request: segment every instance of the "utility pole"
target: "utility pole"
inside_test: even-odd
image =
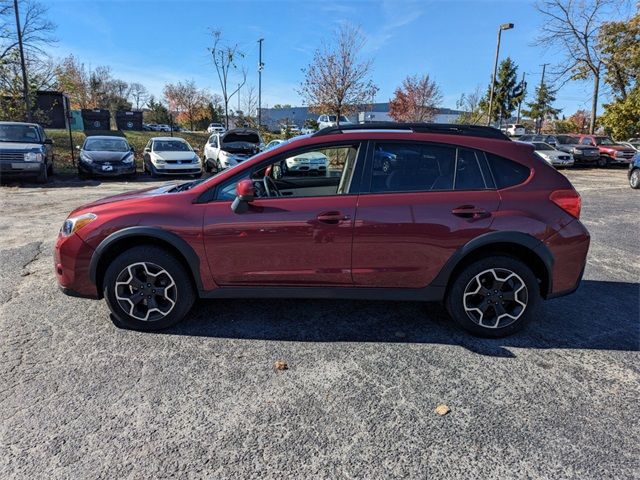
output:
[[[18,0],[14,0],[14,9],[15,13],[17,34],[21,63],[23,83],[23,94],[25,106],[27,121],[32,122],[32,116],[29,99],[28,82],[26,66],[22,38],[18,5]]]
[[[544,112],[542,112],[539,118],[537,123],[538,123],[536,131],[537,134],[540,134],[543,120],[544,116]],[[547,63],[541,65],[543,69],[542,68],[542,73],[540,85],[540,91],[542,90],[544,83],[544,79]],[[544,105],[543,108],[544,110]]]
[[[517,119],[516,123],[518,124],[520,123],[521,115],[521,107],[524,99],[524,95],[522,95],[520,100],[519,102],[517,114]],[[523,74],[521,82],[521,87],[523,92],[524,92],[525,86],[525,80],[526,72],[523,72]]]
[[[500,25],[498,30],[497,41],[493,73],[491,84],[488,114],[487,126],[491,126],[491,117],[493,105],[494,93],[497,71],[498,62],[500,45],[501,39],[501,32],[504,30],[508,30],[514,28],[514,23],[506,23]]]
[[[261,76],[264,65],[262,61],[262,43],[264,39],[260,38],[258,41],[259,45],[259,56],[258,73],[259,77],[258,96],[258,128],[260,128],[262,124],[261,119]]]

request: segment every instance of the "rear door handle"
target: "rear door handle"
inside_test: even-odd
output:
[[[491,213],[481,208],[477,208],[472,205],[464,205],[459,207],[455,208],[451,211],[452,214],[463,218],[471,218],[476,219],[491,217]]]
[[[343,221],[351,219],[349,215],[344,215],[338,211],[332,211],[328,212],[324,212],[317,215],[316,219],[320,222],[328,224],[337,224]]]

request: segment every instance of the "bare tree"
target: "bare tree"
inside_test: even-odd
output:
[[[134,105],[136,110],[140,110],[141,106],[144,106],[149,98],[148,92],[145,86],[140,83],[134,82],[129,85],[129,97]]]
[[[482,99],[481,87],[478,85],[475,90],[467,94],[463,93],[457,101],[456,103],[456,107],[464,112],[458,119],[458,123],[469,124],[486,124],[486,114],[480,107]]]
[[[324,45],[315,51],[312,63],[304,70],[305,76],[298,92],[309,106],[311,111],[323,114],[331,113],[336,115],[338,125],[341,116],[350,114],[367,105],[373,103],[378,88],[369,77],[372,67],[372,59],[360,60],[360,54],[364,45],[364,39],[358,28],[345,25],[337,32],[337,44],[333,46]]]
[[[246,117],[255,117],[257,113],[257,106],[258,100],[255,85],[250,85],[245,89],[246,91],[243,101],[243,112]]]
[[[18,0],[21,22],[21,28],[23,47],[27,56],[34,58],[45,54],[44,47],[50,45],[56,41],[53,34],[57,26],[46,18],[49,8],[34,0]],[[0,0],[0,63],[18,46],[18,37],[15,26],[15,13],[13,0]]]
[[[229,123],[229,103],[232,97],[239,92],[239,91],[246,82],[247,75],[247,71],[245,67],[239,68],[237,63],[239,59],[244,58],[244,54],[239,49],[238,44],[226,45],[222,44],[222,32],[217,30],[213,32],[214,45],[209,49],[212,56],[213,61],[219,80],[221,88],[224,107],[225,121],[225,125],[228,129]],[[235,90],[229,88],[229,76],[234,73],[239,73],[242,79],[238,84]]]
[[[603,73],[603,63],[598,50],[598,33],[603,20],[609,8],[620,4],[620,0],[540,0],[536,6],[537,10],[544,15],[545,20],[541,27],[541,33],[538,39],[540,45],[556,48],[564,55],[563,61],[555,68],[556,79],[571,80],[593,80],[593,90],[590,127],[590,133],[594,133],[601,77]]]

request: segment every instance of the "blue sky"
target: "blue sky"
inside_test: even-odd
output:
[[[314,50],[324,41],[330,41],[336,29],[345,22],[359,26],[367,39],[363,55],[374,60],[373,79],[380,88],[377,101],[387,101],[405,75],[427,73],[438,82],[444,95],[443,106],[453,108],[461,94],[471,92],[480,84],[484,90],[489,81],[494,57],[497,25],[507,22],[515,23],[515,29],[503,33],[500,57],[511,56],[528,77],[530,95],[540,78],[542,63],[560,61],[557,55],[534,45],[542,19],[530,1],[366,1],[317,2],[289,1],[121,1],[57,0],[50,3],[50,17],[56,20],[58,44],[50,50],[56,58],[72,54],[90,66],[109,65],[116,76],[126,81],[143,83],[152,93],[159,95],[165,83],[188,79],[213,92],[220,91],[207,48],[211,43],[211,29],[221,29],[228,42],[239,43],[249,70],[248,84],[257,85],[258,38],[264,37],[263,107],[279,103],[302,104],[296,90],[303,76],[301,70],[310,62]],[[590,108],[590,84],[572,82],[559,90],[557,105],[566,114],[572,114],[577,108]],[[628,4],[619,17],[628,16],[632,7]]]

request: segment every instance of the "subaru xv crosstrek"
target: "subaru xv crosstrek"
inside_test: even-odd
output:
[[[174,325],[186,316],[197,298],[320,298],[427,301],[442,301],[455,322],[476,335],[496,337],[514,333],[535,317],[540,301],[571,293],[579,286],[591,237],[579,220],[581,201],[568,179],[535,154],[532,146],[510,141],[503,133],[490,127],[428,124],[383,124],[372,126],[351,125],[326,128],[310,136],[296,138],[207,179],[162,186],[102,199],[74,210],[63,224],[55,248],[55,271],[62,290],[69,295],[106,300],[117,326],[141,330],[156,330]],[[326,176],[287,176],[281,165],[290,157],[317,152],[328,158],[328,171]],[[392,170],[373,160],[377,151],[385,151],[395,159]]]

